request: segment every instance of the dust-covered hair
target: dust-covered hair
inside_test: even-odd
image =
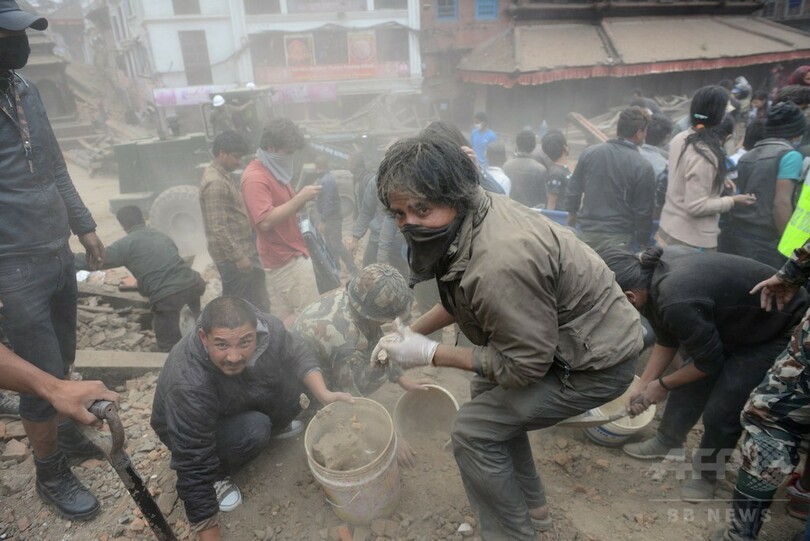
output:
[[[629,139],[635,136],[638,131],[646,129],[650,120],[650,115],[643,109],[637,106],[633,106],[623,110],[619,116],[617,127],[617,137]]]
[[[211,330],[215,328],[234,329],[248,323],[255,328],[257,324],[257,320],[256,315],[251,305],[246,301],[240,298],[233,296],[221,296],[208,303],[202,312],[200,319],[200,326],[206,335],[210,334]]]
[[[671,119],[663,114],[657,113],[652,115],[650,122],[647,127],[646,143],[653,146],[660,147],[667,141],[673,131],[674,125]]]
[[[290,119],[283,117],[272,117],[266,124],[260,140],[260,145],[262,149],[272,148],[276,150],[285,150],[294,151],[301,150],[306,144],[304,137],[297,125]]]
[[[544,135],[541,141],[541,147],[544,153],[553,161],[558,160],[563,154],[567,145],[567,141],[563,132],[557,129],[552,129]]]
[[[635,254],[626,250],[614,247],[609,247],[599,252],[600,256],[615,275],[615,279],[622,291],[643,290],[649,289],[653,273],[658,267],[665,264],[660,260],[664,250],[659,247],[652,247],[639,254]]]
[[[517,134],[515,139],[517,150],[522,153],[529,154],[536,148],[537,142],[537,138],[533,130],[529,128],[525,128]]]
[[[479,185],[477,169],[473,162],[456,143],[445,138],[421,135],[400,140],[390,147],[379,166],[377,174],[377,183],[378,197],[386,208],[390,208],[390,195],[393,190],[398,190],[415,197],[463,211],[472,207]]]
[[[250,150],[246,141],[242,135],[233,130],[226,130],[217,135],[213,142],[212,151],[214,157],[218,156],[220,153],[229,154],[235,153],[243,155],[247,154]]]

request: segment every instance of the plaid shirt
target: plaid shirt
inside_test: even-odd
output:
[[[213,160],[204,171],[199,190],[200,201],[209,254],[215,262],[237,261],[243,257],[254,258],[256,253],[255,240],[239,188],[231,179],[229,173]]]

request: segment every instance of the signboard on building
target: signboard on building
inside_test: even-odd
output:
[[[238,86],[234,84],[229,84],[225,85],[210,85],[153,89],[153,96],[155,104],[160,107],[168,107],[197,105],[209,102],[212,94],[223,91],[234,89]]]
[[[266,84],[278,84],[298,82],[309,82],[360,79],[390,79],[410,76],[409,62],[401,61],[392,62],[385,62],[358,64],[345,64],[278,67],[273,66],[255,67],[254,71],[257,83]]]
[[[286,85],[274,87],[273,100],[274,103],[304,103],[327,102],[333,102],[337,100],[337,85],[334,83],[313,83],[309,84]]]

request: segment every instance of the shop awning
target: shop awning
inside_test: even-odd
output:
[[[710,70],[806,59],[810,59],[810,36],[786,26],[752,16],[697,17],[634,17],[605,19],[598,23],[539,23],[515,26],[478,47],[462,60],[458,69],[460,77],[467,82],[511,87],[515,85],[538,85],[556,81],[600,77],[622,77],[685,71]]]

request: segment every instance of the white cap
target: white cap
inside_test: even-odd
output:
[[[249,82],[245,85],[247,89],[251,89],[251,90],[256,88],[256,84],[253,82]]]
[[[220,95],[215,95],[212,101],[212,105],[215,107],[219,107],[225,104],[225,99]]]

